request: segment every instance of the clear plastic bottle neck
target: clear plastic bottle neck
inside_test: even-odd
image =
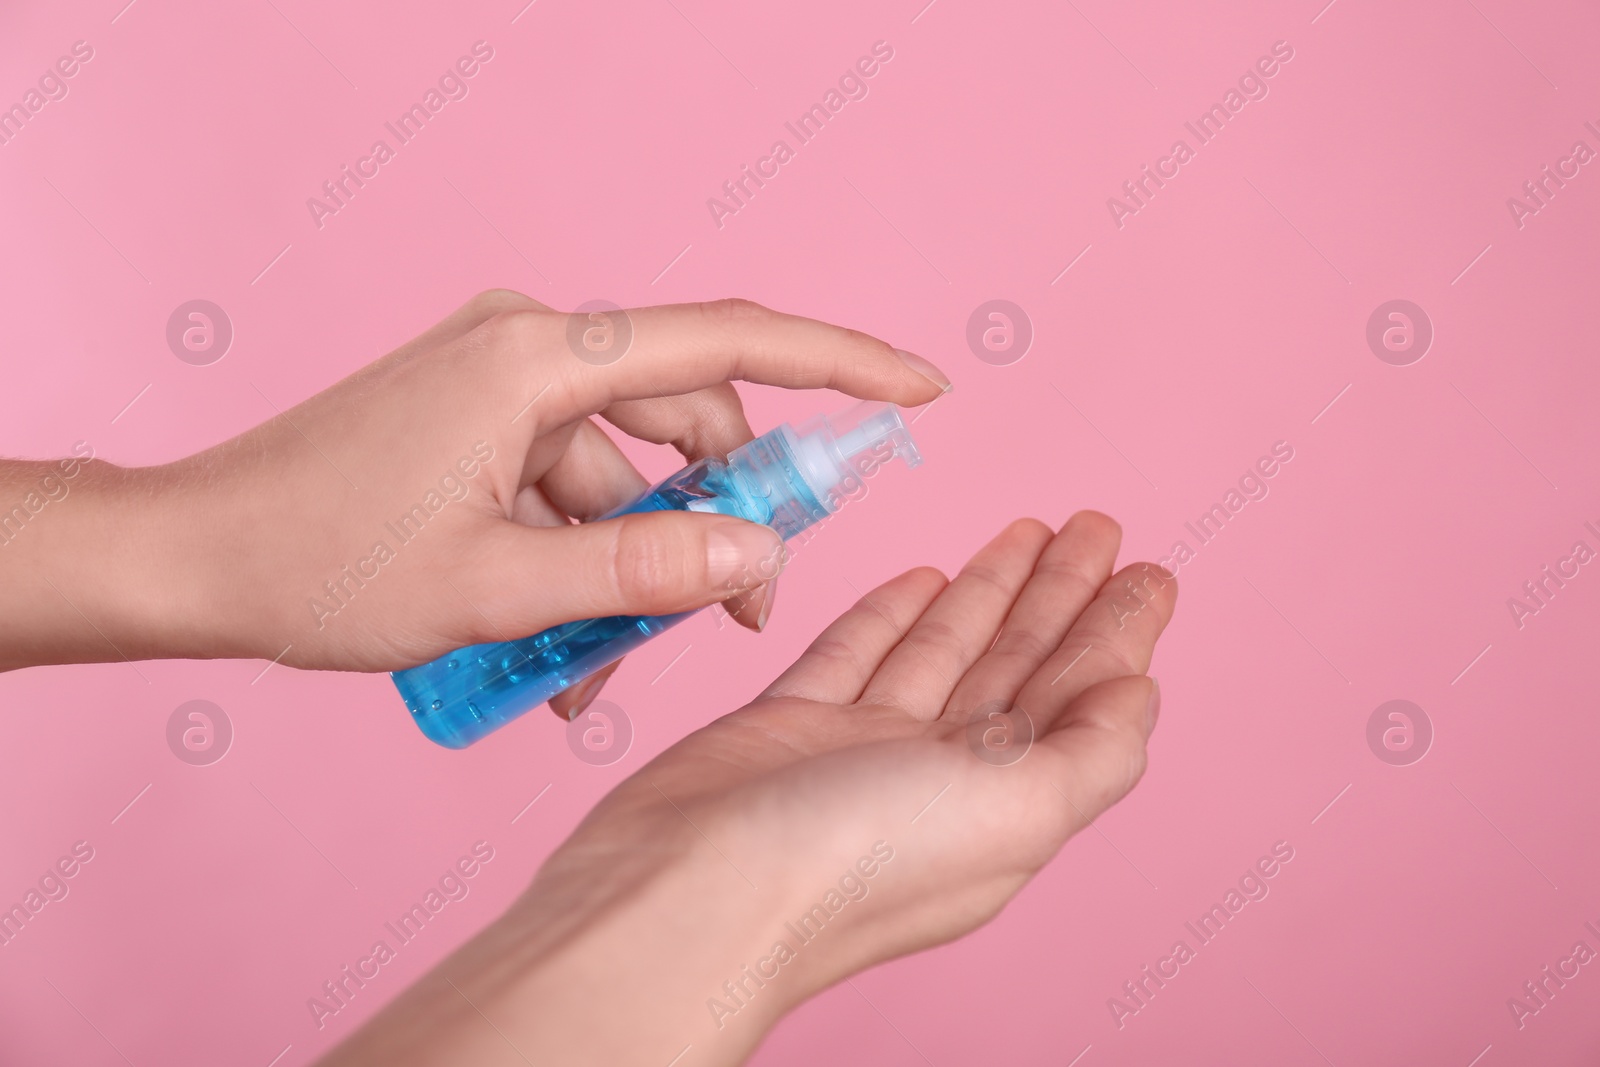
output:
[[[786,539],[841,508],[846,501],[858,497],[866,480],[896,456],[913,468],[922,461],[899,408],[889,403],[866,401],[836,414],[816,417],[796,427],[785,424],[729,455],[729,466],[749,481],[755,493],[766,498],[774,516],[771,525]]]

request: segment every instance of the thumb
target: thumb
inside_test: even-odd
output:
[[[786,559],[782,541],[771,527],[727,516],[688,512],[666,511],[634,514],[578,525],[531,527],[509,522],[498,525],[486,573],[495,574],[507,633],[530,634],[562,622],[618,615],[662,615],[698,609],[755,588],[778,574]]]
[[[1077,696],[1048,730],[1042,740],[1043,750],[1056,756],[1059,790],[1086,824],[1124,797],[1138,783],[1147,765],[1147,744],[1160,712],[1160,688],[1155,679],[1142,675],[1130,675],[1096,683]]]

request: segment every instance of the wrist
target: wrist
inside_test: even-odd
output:
[[[682,827],[662,826],[670,857],[638,877],[608,861],[604,868],[541,879],[504,919],[506,942],[543,947],[522,959],[504,997],[515,1018],[539,1014],[537,1050],[557,1063],[668,1063],[690,1045],[696,1064],[741,1064],[774,1023],[812,991],[788,973],[763,979],[752,972],[784,931],[783,881],[752,869],[740,872],[675,812],[667,812]]]
[[[195,503],[199,487],[188,487],[172,468],[122,468],[85,454],[58,461],[0,463],[0,588],[13,608],[0,617],[0,641],[6,669],[42,664],[253,654],[233,646],[214,612],[213,580],[200,570],[214,556],[224,507],[214,497]]]
[[[685,821],[669,810],[670,819],[619,849],[591,839],[570,841],[548,861],[531,888],[504,914],[392,1003],[321,1066],[382,1062],[398,1067],[502,1062],[508,1044],[529,1062],[616,1067],[668,1064],[692,1046],[686,1061],[701,1065],[741,1064],[780,1017],[814,991],[793,965],[765,980],[749,976],[784,931],[785,906],[773,904],[784,882],[774,876],[767,891],[756,890]],[[735,1012],[713,1012],[708,1001],[731,1004],[728,985],[743,985]]]
[[[509,1018],[543,1018],[528,1028],[551,1042],[537,1048],[558,1063],[667,1063],[690,1045],[697,1064],[741,1064],[779,1019],[810,997],[861,969],[895,954],[896,930],[883,928],[882,907],[897,872],[894,847],[882,840],[857,845],[786,838],[783,847],[774,847],[771,820],[725,810],[674,810],[666,811],[658,833],[636,837],[654,841],[668,860],[660,863],[633,844],[626,855],[562,872],[564,857],[558,851],[528,894],[506,915],[505,943],[543,948],[525,957],[507,997]],[[629,863],[648,873],[635,878]]]
[[[320,1065],[330,1067],[381,1062],[395,1067],[458,1066],[504,1062],[508,1044],[527,1062],[618,1067],[668,1064],[691,1044],[696,1065],[737,1064],[752,1050],[771,1021],[719,1041],[702,1002],[731,959],[746,951],[742,909],[726,907],[727,880],[684,851],[679,853],[670,831],[646,850],[591,859],[562,871],[559,851],[553,878],[549,864],[530,889],[510,909],[388,1006]],[[641,864],[636,852],[655,853]]]

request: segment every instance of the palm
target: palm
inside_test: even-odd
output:
[[[951,938],[987,919],[1078,829],[1125,793],[1142,773],[1151,683],[1142,675],[1174,604],[1176,586],[1171,577],[1142,564],[1110,576],[1121,533],[1106,517],[1082,512],[1057,535],[1036,521],[1016,522],[980,552],[952,583],[930,569],[908,572],[871,593],[825,631],[805,654],[754,702],[676,744],[616,790],[591,816],[572,844],[591,859],[596,845],[614,855],[687,824],[749,884],[814,886],[878,840],[888,841],[906,861],[896,868],[924,899],[923,918],[895,933],[891,953]],[[557,876],[569,858],[557,853],[546,873]]]
[[[1105,516],[1080,512],[1057,536],[1037,521],[1016,522],[975,556],[952,583],[928,569],[910,571],[875,590],[836,622],[755,701],[675,744],[609,794],[550,858],[512,912],[444,964],[449,984],[419,984],[342,1049],[342,1063],[507,1062],[505,1045],[542,1062],[661,1063],[692,1048],[699,1063],[741,1062],[783,1011],[866,966],[959,936],[991,917],[1072,833],[1129,790],[1143,770],[1153,684],[1143,673],[1176,598],[1172,577],[1142,564],[1111,577],[1121,532]],[[997,766],[973,753],[967,723],[985,725],[992,702],[1024,708],[1036,735],[1020,760]]]

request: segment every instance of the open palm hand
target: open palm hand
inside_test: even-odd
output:
[[[1146,742],[1159,710],[1159,690],[1144,673],[1177,598],[1173,576],[1147,563],[1112,572],[1121,530],[1106,516],[1083,511],[1056,534],[1037,520],[1018,520],[982,549],[951,582],[932,568],[911,570],[864,596],[752,703],[676,743],[615,789],[548,860],[532,887],[504,918],[435,972],[453,985],[440,996],[486,1044],[575,1063],[665,1063],[688,1044],[695,1063],[738,1063],[785,1010],[868,965],[957,937],[990,919],[1071,836],[1130,790],[1144,771]],[[460,1063],[460,1040],[436,1017],[427,1039],[371,1043],[404,1026],[381,1017],[347,1049],[424,1063],[435,1040]],[[628,1026],[610,1026],[620,1009]]]

